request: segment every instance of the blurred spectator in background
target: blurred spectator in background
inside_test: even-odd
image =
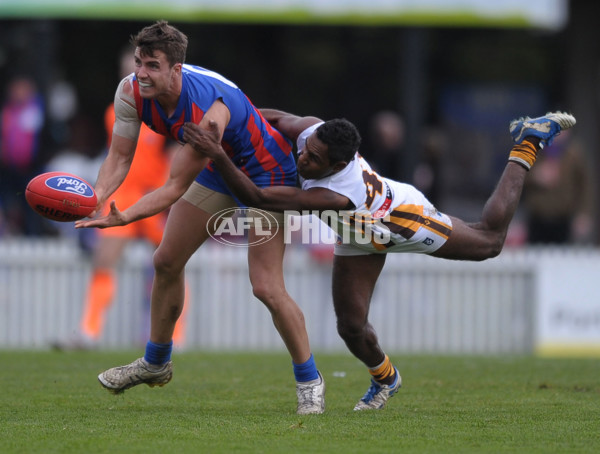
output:
[[[94,133],[93,122],[87,115],[76,115],[65,126],[65,138],[66,142],[62,147],[47,163],[44,168],[44,172],[59,171],[77,175],[93,185],[99,170],[103,157],[100,149],[94,148],[92,138]],[[40,219],[40,221],[50,223],[53,229],[63,238],[74,238],[85,252],[90,252],[94,247],[97,237],[97,232],[82,232],[75,229],[73,223],[67,223],[51,221]]]
[[[117,289],[116,269],[129,241],[144,240],[156,247],[160,244],[166,219],[166,211],[127,225],[108,229],[86,230],[97,234],[97,241],[93,250],[92,262],[93,267],[78,331],[73,337],[55,344],[55,348],[67,350],[92,348],[97,344],[103,332],[105,316],[114,299]],[[142,123],[134,160],[127,176],[123,183],[111,198],[120,207],[128,207],[146,194],[163,185],[168,175],[170,150],[165,137],[154,132]],[[120,56],[120,80],[134,71],[134,56],[132,48],[126,48]],[[114,107],[111,103],[106,110],[104,119],[108,142],[106,146],[110,147],[115,116]],[[184,341],[184,315],[177,323],[173,338],[174,344],[180,347]],[[153,268],[149,262],[146,273],[148,281],[147,308],[149,310],[150,287],[153,279]],[[87,180],[93,185],[104,155],[94,168],[93,180]],[[109,208],[107,203],[104,214],[108,214]],[[140,338],[148,336],[145,331]]]
[[[26,76],[18,76],[11,80],[7,86],[6,95],[1,111],[0,150],[0,208],[4,209],[5,230],[8,235],[18,235],[22,234],[33,235],[43,232],[37,215],[28,207],[24,195],[25,188],[30,179],[38,173],[39,140],[44,123],[44,106],[42,97],[34,81]]]
[[[593,225],[592,218],[592,191],[589,167],[577,142],[572,139],[570,129],[561,133],[552,144],[543,150],[525,186],[524,203],[527,213],[528,241],[533,244],[564,244],[570,242],[586,242],[592,240]]]
[[[447,146],[447,139],[442,129],[434,127],[425,128],[419,143],[419,153],[414,171],[411,175],[404,167],[406,163],[406,126],[403,117],[395,111],[389,110],[383,110],[376,113],[372,118],[370,124],[368,149],[363,154],[367,157],[376,171],[382,172],[391,178],[413,184],[436,206],[440,201],[441,182],[439,169],[442,157]]]
[[[79,97],[76,89],[72,82],[62,79],[56,79],[49,85],[47,96],[47,127],[48,141],[54,151],[72,147],[72,134],[78,132],[73,129],[77,127],[76,123],[81,116],[81,112],[79,112]],[[87,136],[85,145],[86,149],[93,141],[92,136]],[[92,131],[88,128],[85,133],[88,134]]]
[[[391,179],[403,180],[402,169],[405,140],[405,123],[402,117],[398,113],[388,110],[384,110],[375,114],[371,120],[370,127],[370,153],[364,155],[369,158],[369,160],[375,170],[383,173]]]
[[[440,168],[442,157],[445,154],[447,146],[447,137],[441,128],[431,127],[425,129],[420,142],[420,153],[413,177],[413,185],[419,189],[438,209],[441,199],[442,182],[440,175]]]

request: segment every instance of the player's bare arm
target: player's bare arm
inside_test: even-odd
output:
[[[208,158],[196,152],[191,145],[185,144],[177,151],[173,157],[168,178],[164,185],[143,197],[130,207],[122,212],[112,202],[110,213],[104,217],[87,221],[83,220],[75,223],[75,228],[87,228],[91,227],[104,228],[129,224],[138,220],[152,216],[168,208],[182,196],[192,183],[197,175],[202,171],[209,161]],[[230,116],[228,109],[221,101],[216,101],[205,114],[200,124],[213,124],[214,132],[220,141]]]
[[[301,211],[322,211],[329,210],[336,211],[347,210],[352,206],[350,200],[346,197],[334,191],[324,188],[312,188],[308,190],[304,190],[294,187],[286,187],[282,186],[270,187],[261,189],[257,187],[240,171],[236,169],[238,173],[248,180],[255,188],[259,190],[260,198],[256,204],[246,204],[267,210],[282,212],[286,210]],[[241,199],[242,193],[233,192]],[[229,181],[226,177],[226,182],[230,185]]]
[[[112,139],[107,156],[100,169],[96,183],[95,188],[98,199],[97,210],[90,215],[94,216],[107,200],[122,183],[127,175],[134,157],[141,124],[137,115],[131,82],[131,76],[127,76],[120,83],[116,90],[114,99],[115,117],[115,123],[113,129]]]
[[[138,220],[152,216],[168,208],[182,196],[191,184],[198,173],[202,171],[208,162],[208,159],[193,151],[189,145],[184,145],[174,154],[169,176],[164,185],[143,197],[130,207],[122,212],[116,207],[115,203],[111,201],[111,209],[108,215],[100,218],[87,221],[83,220],[75,222],[75,228],[88,228],[92,227],[103,228],[125,225]]]
[[[136,141],[113,134],[111,145],[108,154],[99,171],[95,189],[98,199],[97,208],[95,212],[91,213],[92,218],[98,210],[100,210],[109,197],[115,192],[125,179],[129,171],[134,156],[136,145]]]
[[[266,109],[260,109],[261,113],[266,120],[280,132],[289,138],[295,141],[301,133],[312,125],[322,122],[322,120],[316,117],[302,117],[274,109]]]
[[[350,202],[348,198],[326,188],[315,188],[305,191],[295,187],[281,186],[262,188],[257,187],[229,158],[221,145],[216,124],[210,121],[208,130],[191,123],[184,124],[184,138],[188,144],[192,145],[199,154],[209,157],[213,162],[232,191],[242,202],[249,206],[275,211],[294,210],[340,210],[347,209]]]

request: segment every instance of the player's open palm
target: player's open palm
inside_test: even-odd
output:
[[[80,220],[75,222],[75,228],[105,228],[124,225],[127,223],[123,214],[116,206],[115,202],[111,200],[110,207],[110,212],[106,216],[95,219],[87,220]]]

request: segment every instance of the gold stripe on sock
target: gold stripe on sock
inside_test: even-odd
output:
[[[526,140],[525,140],[520,144],[515,145],[512,149],[509,156],[509,160],[516,162],[522,165],[529,170],[534,163],[535,163],[537,152],[536,146]]]
[[[381,383],[385,383],[393,381],[392,378],[395,374],[395,370],[393,365],[386,354],[384,361],[378,366],[369,369],[370,374],[372,375],[374,380]]]

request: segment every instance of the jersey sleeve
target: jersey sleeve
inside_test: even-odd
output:
[[[132,75],[129,75],[121,81],[116,91],[114,100],[115,122],[113,128],[113,134],[130,139],[130,140],[137,141],[139,134],[141,125],[141,121],[138,115],[134,97],[125,92],[126,84],[131,84]]]

